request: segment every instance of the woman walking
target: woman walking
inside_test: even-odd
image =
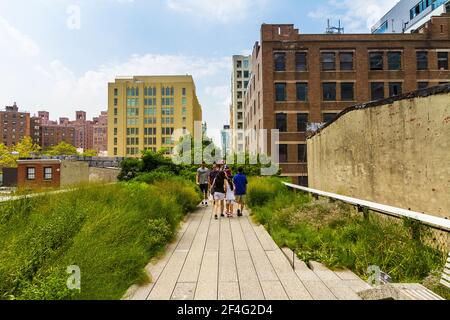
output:
[[[212,187],[213,192],[215,201],[215,209],[214,207],[215,218],[217,221],[219,212],[222,217],[224,217],[224,214],[226,193],[228,182],[226,178],[226,175],[224,171],[220,171],[217,175],[213,182]]]
[[[228,218],[232,218],[234,214],[235,193],[235,189],[234,184],[232,180],[232,176],[231,175],[227,177],[227,183],[226,202],[226,213],[228,217]]]

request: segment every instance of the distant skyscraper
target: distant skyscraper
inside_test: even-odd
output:
[[[232,61],[233,61],[232,76],[232,100],[230,108],[230,128],[232,129],[231,136],[231,147],[234,153],[244,152],[245,141],[244,138],[244,125],[245,121],[244,106],[244,97],[251,75],[251,56],[234,55]]]
[[[223,130],[221,132],[221,140],[223,156],[224,156],[228,155],[231,150],[231,144],[230,127],[229,125],[225,125],[223,128]]]

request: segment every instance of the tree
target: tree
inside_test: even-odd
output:
[[[46,153],[47,155],[54,156],[63,156],[78,155],[77,150],[74,146],[63,141],[57,145],[49,149]]]
[[[3,144],[0,144],[0,167],[15,167],[17,166],[16,159],[12,154],[12,150]]]
[[[31,137],[27,136],[22,139],[13,149],[13,151],[17,152],[19,158],[27,158],[31,157],[33,153],[35,154],[39,152],[41,148],[38,145],[34,143]]]
[[[98,152],[96,150],[88,149],[83,152],[82,156],[87,157],[96,157],[98,156]]]

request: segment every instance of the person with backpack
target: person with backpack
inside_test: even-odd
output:
[[[215,202],[215,206],[214,210],[215,218],[217,221],[219,212],[220,212],[221,217],[224,217],[225,204],[226,192],[228,186],[228,182],[224,171],[219,171],[212,184],[212,189],[213,195]]]
[[[245,197],[246,197],[248,181],[246,175],[245,177],[244,171],[242,167],[238,168],[238,173],[233,179],[234,184],[235,188],[235,192],[236,200],[238,204],[238,208],[237,213],[238,213],[238,217],[242,217],[245,205]]]

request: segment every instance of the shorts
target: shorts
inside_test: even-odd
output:
[[[215,194],[214,192],[214,200],[224,200],[226,195],[223,193],[216,192]]]
[[[239,203],[244,203],[246,198],[246,195],[236,195],[236,202]]]
[[[200,189],[203,194],[206,194],[208,192],[209,186],[208,184],[200,184],[199,187],[200,185]]]

